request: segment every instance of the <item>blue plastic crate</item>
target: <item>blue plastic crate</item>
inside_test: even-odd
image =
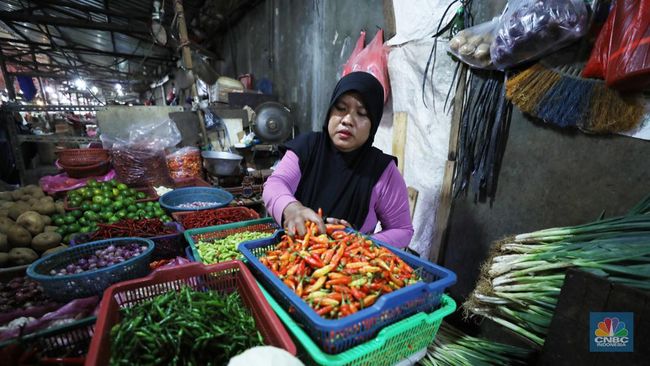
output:
[[[186,211],[194,211],[218,208],[228,205],[234,198],[232,194],[222,189],[211,187],[188,187],[186,188],[179,188],[166,193],[159,198],[159,204],[165,209],[171,212]],[[179,207],[178,206],[185,203],[198,202],[196,201],[215,202],[215,204],[209,206],[193,208]]]
[[[155,246],[152,240],[140,238],[116,238],[97,241],[72,247],[40,259],[31,264],[27,269],[27,275],[41,284],[45,293],[53,299],[58,301],[65,302],[75,299],[96,295],[101,295],[106,288],[115,283],[145,276],[150,272],[149,266],[150,258]],[[79,259],[91,255],[97,250],[106,248],[110,245],[121,246],[129,244],[134,242],[148,246],[146,250],[138,256],[128,259],[123,262],[107,267],[75,274],[59,276],[49,274],[51,270],[61,268],[75,262]]]
[[[334,320],[321,317],[304,301],[258,260],[268,250],[280,241],[284,231],[279,231],[271,238],[245,242],[238,247],[248,261],[247,263],[256,277],[281,305],[285,309],[303,326],[305,330],[324,352],[333,354],[342,352],[374,337],[384,327],[419,312],[431,312],[439,305],[440,299],[446,288],[456,283],[456,276],[454,272],[414,256],[382,242],[373,239],[374,244],[387,248],[411,266],[420,276],[422,281],[379,297],[375,304],[356,313],[340,319]]]

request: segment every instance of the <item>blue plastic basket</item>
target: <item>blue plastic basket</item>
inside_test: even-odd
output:
[[[31,264],[27,269],[27,275],[41,284],[45,293],[53,299],[62,302],[67,302],[73,299],[97,295],[101,296],[104,290],[114,283],[145,276],[150,272],[149,266],[150,258],[155,246],[152,240],[139,238],[116,238],[103,240],[75,246],[40,259]],[[110,245],[121,246],[129,244],[135,242],[148,247],[142,254],[111,266],[75,274],[58,276],[49,274],[51,270],[61,268],[75,262],[79,259],[93,254],[97,250],[106,248]]]
[[[228,205],[234,198],[232,194],[222,189],[210,187],[188,187],[186,188],[179,188],[166,193],[159,198],[159,202],[162,207],[170,212],[187,211],[194,211],[218,208]],[[196,201],[215,202],[215,204],[209,206],[193,208],[179,207],[178,206],[185,203],[198,202]]]
[[[386,247],[412,267],[420,276],[422,281],[379,297],[375,304],[356,313],[337,320],[327,319],[320,316],[304,301],[258,260],[258,256],[263,256],[269,248],[280,241],[284,231],[279,231],[271,238],[241,243],[238,248],[248,261],[247,263],[256,277],[281,305],[291,313],[297,321],[303,325],[305,330],[324,352],[332,354],[339,353],[373,338],[384,327],[419,312],[431,312],[439,305],[440,299],[445,289],[456,282],[456,276],[454,272],[414,256],[382,242],[373,239],[374,244]]]

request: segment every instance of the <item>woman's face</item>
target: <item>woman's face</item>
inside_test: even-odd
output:
[[[368,140],[371,128],[371,122],[366,109],[359,94],[355,92],[350,92],[342,95],[336,102],[330,110],[330,115],[328,123],[328,133],[334,145],[339,151],[346,152],[350,152],[359,148]]]

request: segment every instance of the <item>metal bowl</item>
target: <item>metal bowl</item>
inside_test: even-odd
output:
[[[203,151],[202,156],[204,160],[204,166],[212,175],[224,176],[235,175],[239,173],[240,169],[240,164],[243,157],[239,155],[227,152],[207,151]]]

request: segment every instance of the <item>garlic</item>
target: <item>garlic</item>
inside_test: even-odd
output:
[[[472,45],[469,43],[468,43],[459,48],[459,53],[463,56],[468,56],[474,53],[476,47]]]

